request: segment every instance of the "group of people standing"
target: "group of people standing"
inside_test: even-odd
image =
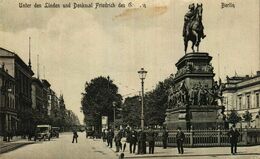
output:
[[[125,129],[118,130],[114,132],[113,129],[106,129],[102,131],[102,136],[103,142],[107,142],[107,146],[111,148],[113,147],[113,141],[115,144],[116,148],[116,152],[122,151],[124,153],[128,146],[129,148],[129,153],[146,154],[147,152],[147,142],[148,144],[149,150],[148,154],[153,154],[154,152],[156,138],[158,137],[158,133],[154,131],[151,127],[147,130],[145,131],[141,130],[137,132],[135,129],[128,127]],[[233,155],[237,153],[237,147],[238,139],[240,135],[239,131],[233,125],[227,135],[229,136],[231,147],[231,152]],[[178,126],[176,136],[176,142],[179,155],[184,153],[183,144],[185,140],[185,135],[183,131]],[[163,128],[161,139],[162,139],[163,147],[165,149],[167,148],[168,138],[169,134],[166,128]],[[77,144],[77,140],[78,136],[76,131],[74,131],[73,134],[73,139],[72,143],[76,142]]]
[[[103,142],[107,142],[107,146],[111,148],[113,147],[113,140],[114,140],[116,148],[116,152],[122,151],[123,153],[126,149],[127,145],[129,145],[129,152],[131,153],[144,154],[149,153],[150,154],[154,154],[155,144],[156,138],[158,137],[158,133],[154,131],[151,127],[147,130],[145,131],[141,130],[137,132],[135,129],[131,128],[128,127],[128,128],[116,131],[116,135],[112,129],[107,130],[103,130],[102,135]],[[184,153],[183,148],[183,143],[185,139],[185,136],[180,127],[179,126],[176,136],[178,151],[181,155],[182,154]],[[168,138],[168,132],[166,128],[163,128],[162,135],[163,148],[165,149],[167,148]],[[148,147],[148,153],[147,151],[147,145]],[[137,148],[137,153],[136,151]]]
[[[149,149],[149,154],[154,154],[155,140],[158,134],[151,128],[150,127],[148,131],[143,131],[141,130],[137,132],[135,129],[128,127],[126,129],[122,129],[114,132],[112,129],[107,130],[103,130],[102,134],[102,138],[104,142],[107,142],[107,147],[108,145],[111,149],[113,146],[113,139],[116,147],[116,152],[122,151],[123,153],[129,146],[129,152],[132,153],[142,154],[146,154],[146,147],[147,147],[146,143],[148,143]]]

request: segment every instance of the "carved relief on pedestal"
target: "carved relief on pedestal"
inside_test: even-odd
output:
[[[204,65],[196,65],[192,62],[187,62],[183,67],[179,69],[175,75],[175,77],[178,77],[187,73],[213,73],[214,68],[213,67],[211,64],[211,63]]]

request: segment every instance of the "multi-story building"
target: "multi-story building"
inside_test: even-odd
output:
[[[20,134],[25,134],[31,131],[32,127],[32,110],[31,89],[32,77],[34,74],[29,63],[29,66],[15,53],[5,49],[1,48],[0,49],[0,63],[5,63],[6,70],[7,68],[8,70],[8,74],[14,78],[15,78],[15,107],[17,110],[17,116],[19,120],[18,126],[18,130]]]
[[[5,69],[5,67],[4,63],[3,63],[0,69],[0,136],[6,136],[8,132],[9,133],[15,133],[15,132],[17,129],[17,111],[15,105],[15,81],[13,77],[8,74],[8,70]]]
[[[65,117],[66,113],[66,107],[63,96],[61,93],[59,100],[59,107],[62,117]]]
[[[43,89],[44,93],[44,104],[46,108],[47,112],[47,115],[50,116],[51,114],[51,87],[50,89],[51,85],[46,79],[44,79],[42,80],[44,87],[44,91]]]
[[[34,119],[35,125],[38,124],[47,124],[45,120],[46,120],[46,111],[44,105],[43,87],[43,84],[41,80],[37,78],[33,78],[32,83],[32,106],[34,114]]]
[[[42,80],[43,86],[43,101],[44,113],[49,116],[50,114],[50,110],[51,108],[49,104],[50,87],[52,85],[45,79]]]
[[[53,116],[51,117],[56,118],[58,116],[59,110],[59,99],[56,94],[51,88],[50,91],[49,98],[50,116]]]
[[[231,77],[227,77],[227,83],[225,84],[225,88],[223,92],[224,100],[224,104],[226,108],[226,113],[228,113],[232,110],[236,110],[241,117],[246,112],[244,111],[249,111],[252,115],[252,121],[251,126],[254,127],[258,127],[256,120],[258,120],[259,115],[258,114],[260,110],[260,71],[258,71],[257,74],[251,77],[247,76],[241,77],[237,76]]]

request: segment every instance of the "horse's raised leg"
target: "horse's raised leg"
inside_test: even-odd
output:
[[[199,43],[197,46],[197,52],[199,52]]]

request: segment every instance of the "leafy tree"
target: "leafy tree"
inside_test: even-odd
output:
[[[113,103],[115,102],[116,109],[120,108],[122,98],[120,94],[118,94],[118,87],[114,84],[112,80],[108,80],[110,79],[101,76],[91,80],[90,82],[86,82],[85,88],[85,92],[81,94],[83,95],[81,103],[83,112],[85,117],[84,122],[89,126],[95,126],[95,129],[99,131],[101,130],[101,116],[108,116],[108,120],[109,124],[113,122]]]
[[[139,127],[140,125],[141,108],[140,97],[138,96],[133,96],[135,97],[130,97],[126,98],[123,104],[122,109],[122,113],[121,111],[123,122],[126,125],[130,125],[132,127]]]
[[[167,91],[173,83],[172,78],[170,77],[161,82],[159,82],[154,90],[151,91],[146,93],[144,99],[144,108],[145,124],[148,125],[161,125],[164,123],[167,106],[167,101],[168,95]],[[123,118],[123,122],[131,126],[140,126],[141,107],[140,98],[139,96],[133,96],[135,97],[130,97],[126,98],[124,103],[123,106],[122,114]]]
[[[228,116],[228,122],[234,124],[239,123],[237,122],[241,121],[241,118],[238,114],[236,110],[231,110],[231,112]]]
[[[146,125],[163,125],[164,120],[165,122],[165,117],[167,106],[167,97],[168,99],[167,89],[164,84],[163,82],[159,82],[159,83],[156,88],[152,91],[147,93],[145,99],[145,119]]]
[[[249,127],[250,125],[250,123],[252,119],[252,115],[247,109],[242,116],[243,116],[244,122],[245,120],[248,124]]]

